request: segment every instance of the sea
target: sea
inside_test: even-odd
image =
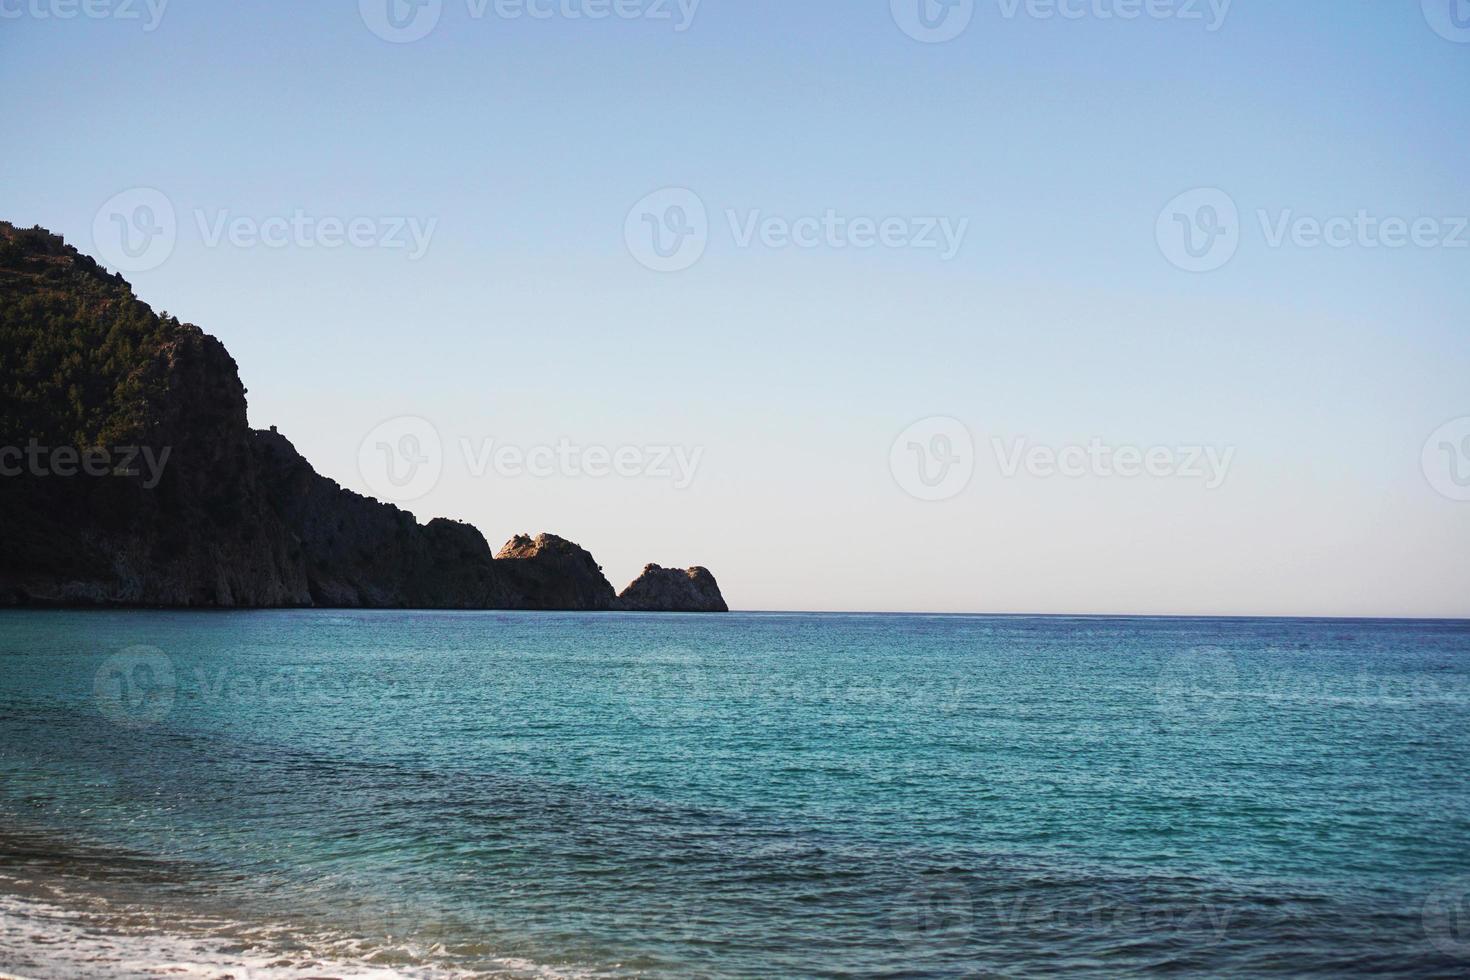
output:
[[[39,979],[86,977],[605,977],[1470,976],[1470,622],[1426,621],[805,614],[668,615],[362,611],[7,611],[0,613],[0,974]]]

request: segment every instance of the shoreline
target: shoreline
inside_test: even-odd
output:
[[[562,978],[589,973],[476,949],[473,967],[456,962],[456,952],[431,937],[419,938],[400,931],[402,908],[381,896],[357,906],[347,899],[331,904],[329,919],[300,906],[276,910],[244,906],[221,889],[210,869],[95,844],[48,826],[11,826],[0,831],[0,980],[72,980],[76,977],[105,976],[113,980],[163,980],[180,977],[198,980],[476,980],[480,978]]]
[[[221,919],[208,912],[193,913],[130,901],[111,902],[96,895],[60,894],[35,880],[25,883],[54,891],[49,898],[25,894],[8,875],[0,875],[0,980],[68,980],[81,976],[106,976],[115,980],[159,980],[178,976],[203,980],[273,980],[277,978],[330,977],[334,980],[434,980],[483,976],[552,977],[568,975],[524,961],[506,960],[503,972],[466,971],[433,960],[432,951],[386,945],[328,929],[315,931],[295,922],[254,922]]]

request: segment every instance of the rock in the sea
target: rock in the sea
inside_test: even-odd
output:
[[[656,612],[729,612],[714,576],[704,567],[693,567],[685,570],[667,569],[655,564],[648,564],[638,578],[625,589],[618,598],[619,608],[629,611]]]

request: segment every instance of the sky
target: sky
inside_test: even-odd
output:
[[[285,1],[0,0],[0,218],[48,227],[129,279],[143,299],[221,338],[239,363],[254,426],[277,425],[324,475],[413,511],[473,522],[495,548],[516,533],[554,531],[589,548],[619,589],[647,564],[709,566],[735,609],[1137,614],[1470,616],[1470,130],[1470,4],[1463,0],[950,0],[365,0]]]

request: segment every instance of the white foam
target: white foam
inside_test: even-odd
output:
[[[271,941],[268,931],[258,929],[254,935],[235,924],[193,922],[186,929],[166,930],[148,926],[136,913],[98,907],[96,902],[65,905],[39,897],[0,893],[0,980],[73,980],[77,977],[104,977],[122,980],[154,980],[161,977],[194,980],[438,980],[478,977],[539,977],[565,975],[526,961],[507,958],[483,969],[463,970],[429,964],[382,966],[350,957],[312,955]]]

